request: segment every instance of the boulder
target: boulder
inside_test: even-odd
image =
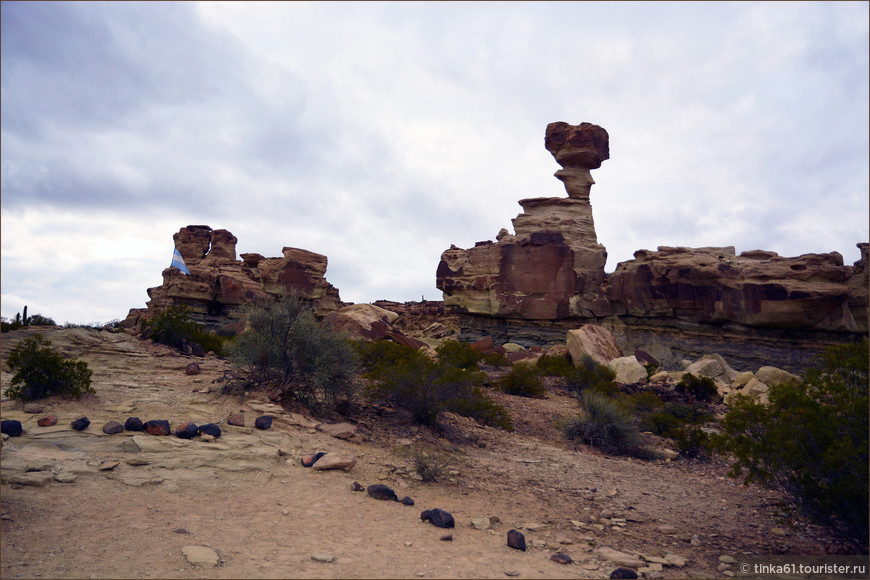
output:
[[[583,358],[588,356],[603,366],[612,360],[622,357],[622,353],[617,344],[614,335],[604,327],[592,324],[588,324],[577,329],[568,331],[566,338],[566,347],[575,366],[583,365]]]
[[[212,423],[208,423],[198,427],[198,431],[200,435],[208,435],[212,437],[217,438],[221,436],[222,432],[220,427],[216,424]]]
[[[107,434],[116,434],[120,433],[124,431],[124,425],[117,421],[112,420],[108,422],[103,426],[102,431]]]
[[[324,322],[330,324],[334,330],[346,333],[350,337],[358,340],[371,341],[381,340],[386,337],[388,332],[393,330],[392,325],[398,318],[398,314],[372,304],[353,304],[342,308],[326,315]]]
[[[137,417],[129,417],[126,421],[124,425],[125,430],[130,431],[144,431],[144,425],[142,421]]]
[[[255,421],[255,425],[254,423],[255,428],[262,430],[267,430],[271,428],[273,420],[271,416],[267,415],[259,416]]]
[[[507,532],[507,543],[508,547],[522,551],[526,551],[526,543],[525,538],[523,534],[517,530],[512,529]]]
[[[426,510],[422,512],[420,518],[421,520],[430,522],[434,526],[442,528],[451,528],[455,527],[455,522],[453,516],[448,512],[439,508],[437,508],[430,510]]]
[[[90,423],[89,419],[86,417],[81,417],[71,422],[71,428],[78,431],[82,431],[88,427]]]
[[[167,436],[171,433],[170,423],[166,420],[149,420],[144,423],[143,428],[144,431],[151,435],[160,436]]]
[[[199,434],[199,430],[197,425],[191,422],[184,422],[177,427],[175,433],[177,437],[184,439],[192,439]]]
[[[605,365],[616,373],[615,381],[620,384],[634,384],[645,383],[647,380],[647,373],[645,367],[639,363],[634,356],[616,358]]]
[[[729,385],[737,376],[739,373],[730,367],[723,357],[717,354],[707,354],[688,366],[685,371],[700,377],[707,377],[720,380]]]
[[[21,422],[17,420],[2,420],[0,423],[0,432],[7,435],[11,437],[16,437],[21,436],[23,432],[23,428]]]
[[[383,484],[374,484],[367,487],[367,494],[374,499],[381,500],[398,501],[398,497],[393,489]]]
[[[763,366],[756,371],[755,378],[767,385],[785,384],[793,381],[798,382],[802,381],[800,377],[778,368],[770,366]]]

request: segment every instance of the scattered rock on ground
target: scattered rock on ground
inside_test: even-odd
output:
[[[23,407],[23,412],[29,414],[35,414],[42,413],[44,409],[44,405],[37,403],[32,402],[26,403]]]
[[[332,563],[336,561],[336,557],[334,555],[323,553],[316,553],[311,555],[311,559],[318,562],[327,563]]]
[[[633,570],[625,568],[620,567],[612,571],[610,575],[610,579],[618,579],[633,580],[638,578],[638,574]]]
[[[326,454],[316,461],[311,467],[315,470],[327,470],[338,469],[349,470],[355,466],[357,462],[356,458],[348,455]]]
[[[404,496],[400,501],[403,505],[410,506],[414,506],[415,504],[414,500],[408,496]]]
[[[37,426],[44,427],[53,426],[57,424],[58,419],[56,415],[48,415],[41,418],[37,421]]]
[[[217,424],[211,423],[206,424],[202,425],[198,428],[200,434],[206,434],[216,438],[220,437],[222,432],[220,428]]]
[[[81,417],[71,422],[71,426],[73,430],[81,431],[85,429],[89,426],[90,422],[87,417]]]
[[[489,518],[483,517],[473,518],[471,522],[472,527],[479,530],[485,530],[491,528],[491,523]]]
[[[324,452],[317,452],[319,453],[304,455],[301,459],[301,464],[305,467],[310,467],[322,457],[327,454]]]
[[[117,421],[112,420],[108,422],[103,426],[102,431],[107,434],[116,434],[120,433],[124,431],[124,425]]]
[[[216,567],[219,562],[218,554],[211,548],[204,546],[183,546],[182,551],[184,556],[190,564],[197,566],[211,568]]]
[[[566,554],[562,553],[553,554],[550,558],[554,562],[565,565],[570,564],[573,562],[572,558]]]
[[[243,427],[245,426],[245,419],[243,413],[237,413],[229,416],[227,420],[228,425]]]
[[[170,434],[170,423],[166,420],[149,420],[144,423],[143,427],[144,431],[152,435],[161,436],[165,436]]]
[[[257,429],[266,430],[270,429],[272,425],[272,417],[268,415],[264,415],[257,418],[254,425]]]
[[[351,485],[352,492],[353,491],[364,491],[365,489],[360,483],[355,481]]]
[[[54,479],[54,475],[49,471],[34,471],[13,476],[9,479],[9,483],[14,484],[39,487],[44,487],[46,484]]]
[[[517,530],[512,529],[507,532],[507,543],[508,547],[522,551],[526,551],[526,545],[525,538],[523,534]]]
[[[199,364],[195,362],[190,362],[187,366],[185,370],[185,375],[196,375],[200,374],[201,370]]]
[[[3,420],[0,424],[0,430],[4,434],[6,434],[12,437],[22,436],[23,430],[21,422],[17,420]]]
[[[316,428],[317,430],[339,439],[350,439],[358,432],[356,426],[346,423],[329,424],[323,423],[319,423]]]
[[[451,528],[455,527],[455,522],[453,517],[450,513],[439,508],[437,508],[430,510],[426,510],[422,512],[420,518],[424,521],[428,521],[437,527],[446,528]]]
[[[374,499],[398,501],[398,498],[394,490],[383,484],[373,484],[367,487],[367,494]]]
[[[130,431],[144,431],[144,425],[139,417],[129,417],[124,424],[125,430]]]
[[[195,423],[191,422],[184,422],[176,428],[175,433],[177,437],[184,439],[192,439],[198,435],[199,429]]]

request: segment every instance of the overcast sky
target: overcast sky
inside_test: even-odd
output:
[[[788,256],[836,250],[849,265],[860,258],[855,243],[868,241],[868,53],[868,2],[674,3],[579,2],[385,3],[50,3],[2,2],[2,315],[11,319],[23,306],[61,322],[106,322],[146,303],[146,288],[159,285],[173,251],[172,235],[185,225],[202,224],[229,230],[239,239],[237,250],[279,257],[285,245],[327,255],[327,277],[345,301],[442,299],[434,280],[441,253],[453,244],[467,248],[511,226],[522,198],[566,195],[553,174],[559,167],[543,145],[548,122],[595,123],[609,131],[611,158],[593,173],[592,201],[598,240],[608,248],[608,272],[639,249],[661,246],[735,246],[737,252],[764,248]]]

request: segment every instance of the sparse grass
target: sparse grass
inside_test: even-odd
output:
[[[616,403],[605,396],[594,391],[586,391],[580,397],[582,412],[576,419],[563,421],[561,425],[566,436],[572,440],[576,440],[595,447],[605,453],[619,455],[631,455],[638,454],[642,446],[642,440],[629,414]]]
[[[450,455],[434,447],[429,447],[412,446],[408,447],[404,447],[398,451],[398,454],[410,462],[417,474],[419,474],[423,482],[437,482],[445,477],[451,461]]]

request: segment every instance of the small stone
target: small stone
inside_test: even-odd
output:
[[[107,434],[111,435],[120,433],[124,431],[124,425],[117,421],[109,421],[103,426],[102,431]]]
[[[144,431],[151,435],[160,436],[168,436],[170,433],[170,425],[168,421],[164,420],[149,420],[144,423],[143,427]]]
[[[400,501],[403,505],[410,506],[414,506],[415,504],[414,500],[408,496],[404,496]]]
[[[726,570],[730,569],[731,565],[723,562],[720,562],[717,567],[717,571],[722,572]]]
[[[316,427],[317,430],[339,439],[350,439],[357,433],[357,429],[354,425],[347,423],[328,424],[324,423],[320,423]]]
[[[255,420],[255,426],[257,429],[266,430],[270,429],[272,425],[272,417],[268,415],[264,415],[259,417]]]
[[[356,492],[360,491],[364,491],[365,489],[360,483],[355,481],[351,485],[351,487],[352,491],[356,491]]]
[[[185,373],[187,375],[196,375],[200,374],[201,370],[199,364],[195,362],[191,362],[186,366]]]
[[[730,570],[726,570],[722,572],[722,575],[728,577],[734,577],[735,575],[736,574],[732,571]]]
[[[182,528],[177,528],[173,530],[174,533],[179,534],[189,534],[189,533],[186,529]]]
[[[212,423],[208,423],[200,426],[198,430],[200,434],[206,434],[216,438],[220,437],[222,432],[220,428],[217,424]]]
[[[175,434],[177,438],[188,439],[192,439],[197,436],[199,432],[199,428],[195,423],[191,422],[184,422],[176,428]]]
[[[446,535],[442,535],[440,538],[441,541],[453,541],[453,537],[452,534],[444,534]]]
[[[424,521],[428,521],[437,527],[446,528],[455,528],[455,522],[453,516],[448,512],[439,508],[436,508],[431,510],[424,510],[421,514],[420,519]]]
[[[182,549],[183,554],[190,564],[202,567],[216,567],[219,562],[218,554],[213,550],[205,546],[184,546]]]
[[[507,543],[508,547],[522,551],[526,551],[526,545],[525,538],[523,534],[517,530],[512,529],[507,532]]]
[[[310,467],[317,461],[327,453],[323,452],[317,452],[319,453],[304,455],[301,459],[301,463],[303,467]]]
[[[546,526],[544,524],[534,523],[526,523],[521,526],[521,527],[526,530],[531,531],[536,531],[541,529]]]
[[[491,523],[489,518],[480,517],[482,518],[475,518],[471,520],[471,526],[479,530],[485,530],[491,528]]]
[[[315,470],[321,470],[342,469],[347,471],[353,468],[357,461],[355,457],[344,455],[330,454],[326,454],[316,461],[312,467]]]
[[[398,498],[394,490],[383,484],[373,484],[367,487],[367,494],[371,497],[378,500],[385,500],[398,501]]]
[[[668,534],[668,535],[677,533],[677,531],[678,531],[676,527],[671,525],[661,525],[658,527],[658,531],[663,534]]]
[[[783,537],[787,535],[787,533],[786,529],[778,527],[775,527],[770,530],[773,535]]]
[[[566,545],[570,545],[574,543],[573,539],[567,536],[559,536],[556,538],[556,542],[560,544]]]
[[[669,565],[679,568],[685,567],[686,561],[685,557],[675,554],[669,553],[665,555],[665,559]]]
[[[74,483],[77,477],[75,474],[68,472],[62,471],[54,475],[54,480],[60,483]]]
[[[566,554],[562,553],[553,554],[550,558],[554,562],[565,565],[570,564],[573,562],[572,558]]]
[[[71,422],[71,426],[73,430],[81,431],[85,429],[89,426],[90,422],[87,417],[81,417]]]
[[[125,430],[130,431],[144,431],[144,425],[139,417],[129,417],[126,421],[124,425]]]
[[[336,557],[334,555],[323,553],[316,553],[311,555],[311,559],[318,562],[327,563],[332,563],[336,561]]]
[[[618,496],[618,489],[614,488],[607,491],[606,494],[607,497],[615,497],[617,494]]]
[[[128,465],[135,466],[140,466],[149,465],[150,461],[147,459],[139,457],[133,457],[125,460]]]
[[[702,542],[697,534],[695,534],[691,537],[690,544],[693,546],[698,546],[702,545]]]
[[[101,463],[98,468],[99,471],[108,471],[112,470],[120,464],[120,461],[114,460],[108,460]]]
[[[504,571],[504,574],[509,577],[516,577],[520,576],[520,572],[518,571],[511,570],[509,571]]]
[[[612,571],[609,577],[612,579],[617,579],[632,580],[638,578],[638,574],[633,570],[626,568],[619,567]]]
[[[737,562],[736,558],[732,556],[728,555],[723,555],[719,557],[719,561],[728,564],[736,564]]]
[[[3,420],[0,424],[0,431],[10,437],[17,437],[22,435],[23,431],[22,425],[20,421],[16,420]]]
[[[37,425],[41,427],[46,427],[53,426],[57,424],[58,419],[56,415],[48,415],[41,418],[37,421]]]
[[[228,425],[243,427],[245,426],[245,419],[243,413],[237,413],[229,416],[227,420]]]
[[[200,435],[200,438],[202,442],[213,442],[216,438],[215,436],[205,433]]]
[[[23,407],[23,412],[29,414],[35,414],[42,413],[44,409],[44,405],[37,403],[32,402],[26,403]]]
[[[611,548],[602,546],[596,550],[599,555],[607,559],[612,561],[618,565],[635,568],[643,566],[644,562],[639,558]]]

